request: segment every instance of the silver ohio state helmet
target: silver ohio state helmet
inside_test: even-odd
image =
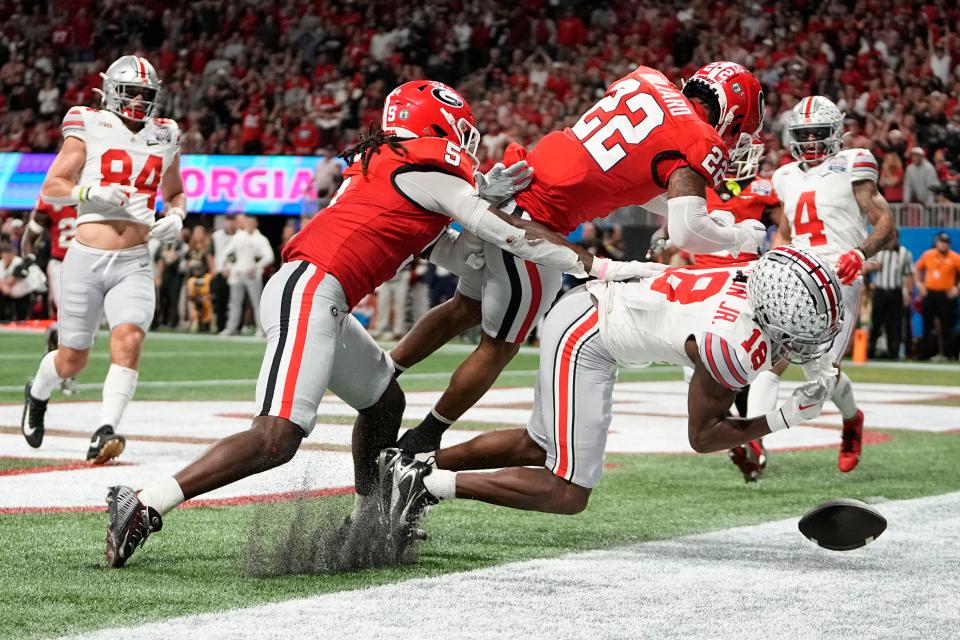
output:
[[[160,81],[154,68],[146,59],[135,55],[125,55],[113,62],[104,73],[100,74],[103,79],[101,94],[104,108],[126,119],[137,122],[145,121],[153,116],[157,107],[157,101],[160,91]]]
[[[841,149],[842,144],[843,122],[845,114],[830,100],[822,96],[810,96],[803,99],[791,110],[787,127],[790,149],[793,157],[808,164],[818,164]]]
[[[770,339],[775,351],[773,361],[785,356],[793,363],[804,363],[818,358],[829,351],[842,326],[844,309],[839,281],[831,268],[818,255],[788,244],[767,252],[758,261],[748,279],[748,299],[757,322]]]

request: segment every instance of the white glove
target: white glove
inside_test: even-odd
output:
[[[635,261],[616,261],[605,258],[594,257],[589,275],[605,282],[633,280],[639,278],[660,276],[669,266],[658,263]]]
[[[501,163],[495,164],[487,174],[475,173],[479,197],[495,205],[499,206],[527,187],[532,180],[533,168],[528,166],[527,161],[520,161],[507,168]]]
[[[136,192],[133,186],[112,184],[103,186],[75,186],[70,193],[77,203],[89,203],[92,207],[106,211],[127,206],[130,200],[130,196]]]
[[[476,236],[468,231],[458,232],[448,227],[445,232],[430,249],[428,258],[431,263],[444,268],[462,277],[464,264],[470,269],[477,270],[482,269],[485,264],[483,249],[483,242]]]
[[[766,228],[760,221],[754,220],[746,220],[733,225],[738,231],[738,236],[742,237],[739,247],[736,253],[759,253],[766,240]]]
[[[150,238],[158,240],[163,243],[173,242],[177,240],[183,228],[183,219],[184,213],[182,209],[178,208],[171,208],[166,213],[164,217],[154,222],[150,228]]]
[[[766,415],[767,423],[772,432],[792,427],[820,416],[823,405],[828,396],[827,388],[822,382],[809,382],[797,388],[785,404],[778,409]]]

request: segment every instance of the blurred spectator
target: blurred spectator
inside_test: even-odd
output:
[[[935,197],[934,188],[940,185],[936,170],[933,165],[926,157],[926,153],[922,147],[915,147],[910,151],[911,161],[905,172],[903,201],[909,203],[933,204]]]
[[[157,326],[165,326],[171,328],[179,328],[180,320],[180,304],[181,290],[185,273],[185,266],[184,259],[188,251],[188,247],[183,235],[177,241],[164,244],[160,248],[156,257],[157,288],[158,292],[156,312],[156,320]],[[189,233],[188,229],[184,230],[184,234]]]
[[[919,294],[922,300],[923,332],[923,343],[921,347],[921,359],[941,359],[954,355],[954,330],[958,292],[958,274],[960,274],[960,254],[951,250],[951,240],[949,234],[942,232],[935,237],[935,246],[924,253],[916,264]],[[939,342],[934,337],[935,322],[938,326]]]
[[[204,261],[195,260],[188,263],[187,297],[189,312],[189,331],[194,332],[207,332],[211,330],[213,314],[211,290],[210,285],[212,277]]]
[[[899,156],[895,153],[888,153],[883,156],[879,179],[879,185],[883,195],[888,202],[901,202],[904,198],[904,171],[902,163]]]
[[[44,292],[46,288],[45,277],[41,269],[31,260],[26,260],[17,255],[11,243],[3,239],[0,243],[0,320],[28,320],[30,313],[30,308],[34,292]]]
[[[376,310],[375,317],[372,323],[372,335],[377,338],[399,339],[407,332],[407,312],[411,273],[410,265],[407,265],[396,273],[394,277],[380,285],[376,292]]]
[[[263,270],[275,262],[274,251],[268,240],[259,232],[257,217],[242,214],[239,218],[239,230],[235,233],[225,249],[226,265],[228,272],[227,280],[230,290],[228,317],[227,324],[221,335],[235,335],[240,331],[243,318],[244,302],[247,296],[252,309],[256,335],[263,335],[259,322],[259,304],[263,286]]]
[[[899,243],[898,233],[892,247],[880,251],[865,264],[864,273],[872,273],[872,306],[868,353],[870,360],[878,357],[876,348],[879,337],[884,334],[886,338],[886,353],[879,357],[899,359],[905,319],[910,317],[908,311],[910,305],[913,286],[913,258],[910,252]]]
[[[228,275],[226,249],[237,230],[236,214],[227,214],[222,217],[222,227],[212,232],[212,250],[214,262],[214,275],[211,281],[211,294],[213,298],[213,309],[217,325],[217,332],[221,332],[226,328],[228,303],[230,290],[226,280]]]

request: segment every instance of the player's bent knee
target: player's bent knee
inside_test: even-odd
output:
[[[375,413],[379,415],[395,415],[401,417],[405,409],[405,394],[395,379],[391,379],[387,387],[375,404],[359,412],[364,414]]]
[[[257,434],[260,440],[260,449],[262,457],[262,463],[268,468],[282,465],[291,460],[297,451],[304,437],[304,433],[300,427],[286,419],[273,416],[256,416],[253,421],[251,431]]]
[[[74,377],[85,369],[87,365],[89,357],[89,349],[79,350],[61,346],[58,350],[55,359],[55,365],[58,375],[63,378]]]
[[[591,490],[587,488],[567,482],[555,476],[557,481],[552,492],[551,501],[553,507],[552,512],[562,515],[575,515],[580,513],[585,510],[589,501]]]

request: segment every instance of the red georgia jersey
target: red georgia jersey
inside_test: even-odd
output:
[[[367,174],[363,175],[360,162],[355,162],[344,171],[344,181],[330,206],[322,210],[298,233],[291,239],[283,251],[283,261],[305,260],[339,279],[351,307],[392,277],[408,261],[420,253],[441,234],[451,218],[423,209],[405,197],[394,186],[393,177],[403,172],[428,169],[456,175],[474,185],[471,163],[458,145],[445,139],[429,137],[401,141],[406,154],[400,155],[385,145],[370,160]]]
[[[712,189],[707,189],[707,208],[710,215],[724,218],[724,224],[731,225],[747,220],[761,220],[766,208],[778,206],[779,202],[771,181],[757,177],[736,196],[726,192],[727,197],[722,196]],[[745,252],[735,256],[728,251],[720,251],[708,254],[699,254],[692,256],[693,264],[700,267],[718,267],[758,259],[758,254]]]
[[[77,213],[76,209],[72,206],[58,206],[47,203],[40,199],[34,209],[45,214],[49,217],[49,226],[51,253],[52,258],[62,261],[75,234]]]
[[[569,233],[582,223],[606,215],[621,207],[644,204],[665,192],[670,175],[679,168],[689,167],[703,175],[709,186],[718,185],[723,179],[728,161],[727,150],[714,128],[699,117],[686,97],[659,71],[642,66],[609,87],[605,96],[572,127],[548,134],[528,153],[516,144],[508,147],[503,162],[508,165],[525,158],[535,171],[530,187],[516,196],[516,202],[535,220],[561,233]]]

